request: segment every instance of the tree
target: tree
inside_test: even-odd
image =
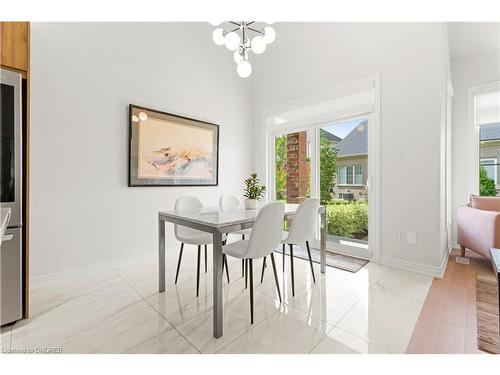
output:
[[[492,179],[488,177],[487,171],[482,165],[480,168],[480,196],[496,196],[496,192],[495,181]]]
[[[287,175],[286,168],[287,154],[287,150],[286,135],[275,137],[276,171],[276,196],[277,200],[284,200],[285,198],[284,191],[285,193]]]
[[[324,131],[320,131],[320,195],[321,203],[324,204],[331,200],[330,191],[333,183],[333,179],[336,174],[337,170],[336,160],[337,156],[337,150],[334,144],[329,141]]]

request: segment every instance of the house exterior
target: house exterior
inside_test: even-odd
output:
[[[357,200],[364,200],[368,198],[367,184],[368,172],[368,122],[364,121],[359,124],[345,137],[339,142],[336,145],[338,151],[337,156],[337,174],[332,189],[332,199]]]
[[[480,163],[486,170],[488,174],[488,178],[494,179],[498,197],[500,194],[500,183],[499,179],[500,173],[499,165],[500,161],[500,123],[494,123],[480,126]]]

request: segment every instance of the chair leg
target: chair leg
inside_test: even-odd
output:
[[[205,243],[204,247],[205,257],[205,273],[207,273],[207,246]]]
[[[246,259],[242,259],[242,277],[245,277],[245,290],[247,287],[247,274],[246,276],[247,270],[247,263]],[[246,235],[242,234],[242,240],[245,240],[245,236]]]
[[[263,281],[264,271],[266,267],[266,256],[265,258],[264,256],[262,265],[261,278],[260,283],[264,282]]]
[[[292,291],[292,296],[294,296],[294,267],[293,250],[293,245],[291,244],[289,244],[290,250],[290,261],[291,273]]]
[[[245,289],[247,289],[248,283],[248,261],[249,260],[245,259]]]
[[[283,273],[285,270],[285,245],[283,242],[283,260],[282,264],[283,268]]]
[[[277,273],[275,261],[274,255],[275,254],[271,253],[271,257],[272,265],[276,286],[278,293],[280,303],[282,303],[282,300],[279,286]]]
[[[461,257],[465,257],[465,252],[466,248],[464,246],[460,245],[460,255]]]
[[[199,290],[200,274],[200,267],[201,249],[201,245],[198,245],[197,258],[197,294],[196,294],[198,298],[199,294]]]
[[[181,243],[181,246],[178,261],[177,267],[175,280],[175,284],[177,284],[178,277],[180,268],[181,260],[183,253],[183,251],[184,243]]]
[[[313,278],[313,282],[316,283],[314,271],[312,259],[309,243],[310,242],[306,241],[306,245],[309,259],[310,266]]]
[[[225,266],[226,274],[226,275],[228,283],[230,282],[229,275],[228,267],[227,258],[226,254],[223,254],[223,270],[224,272],[224,268]]]
[[[251,320],[251,324],[255,323],[254,322],[254,304],[253,285],[253,259],[249,259],[249,269],[250,289],[250,308]]]

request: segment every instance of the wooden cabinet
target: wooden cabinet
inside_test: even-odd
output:
[[[0,22],[0,39],[1,53],[0,62],[2,66],[7,67],[21,71],[26,72],[28,71],[29,61],[28,53],[29,43],[29,24],[26,22]]]

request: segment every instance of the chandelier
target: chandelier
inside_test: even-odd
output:
[[[227,49],[234,52],[234,60],[237,65],[237,72],[240,77],[245,78],[249,77],[252,71],[252,67],[248,59],[250,51],[256,54],[261,54],[265,51],[267,44],[272,43],[275,39],[275,30],[268,23],[253,21],[229,21],[217,23],[210,22],[210,24],[217,27],[212,34],[212,38],[215,44],[220,45],[225,45]]]

